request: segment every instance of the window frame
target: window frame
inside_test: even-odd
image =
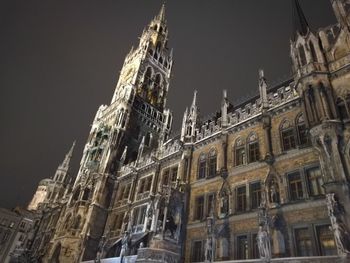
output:
[[[233,157],[234,163],[233,163],[235,167],[241,166],[246,164],[247,162],[247,152],[246,147],[245,140],[240,137],[237,137],[234,143],[233,152]],[[239,156],[240,158],[237,157]]]
[[[288,189],[289,195],[289,201],[295,202],[296,201],[304,200],[307,198],[307,194],[305,190],[305,183],[302,172],[299,170],[295,170],[288,173],[287,174]],[[302,195],[301,199],[300,197],[295,198],[292,193],[291,180],[291,176],[298,174],[300,179],[301,180],[297,180],[300,181],[301,187]],[[295,186],[297,181],[294,178],[293,183]],[[299,192],[299,188],[298,187],[297,192]]]
[[[247,186],[245,185],[241,185],[236,187],[236,212],[241,213],[247,211]],[[244,194],[239,194],[239,190],[244,188]],[[240,208],[240,203],[242,203],[241,201],[243,201],[243,204],[244,204],[242,208]],[[244,199],[243,197],[244,195]]]
[[[288,119],[284,119],[281,123],[279,131],[280,135],[281,148],[282,152],[286,152],[297,148],[297,141],[295,128]],[[286,143],[287,141],[288,143],[288,144]]]

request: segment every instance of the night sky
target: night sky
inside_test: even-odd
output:
[[[26,206],[31,199],[40,180],[52,176],[74,140],[77,140],[71,172],[76,176],[83,148],[98,105],[110,103],[124,59],[132,45],[136,46],[143,29],[159,11],[162,0],[111,0],[97,1],[87,0],[27,1],[1,0],[0,5],[0,124],[0,206],[10,208],[17,205]],[[168,107],[174,112],[174,129],[179,130],[185,107],[191,103],[193,90],[197,89],[201,113],[204,117],[219,109],[223,89],[227,89],[230,101],[234,103],[251,96],[257,92],[258,68],[263,67],[270,84],[286,78],[290,74],[289,41],[292,33],[291,0],[196,0],[168,0],[166,4],[166,15],[170,35],[169,46],[174,48],[174,64],[168,97]],[[329,0],[300,0],[302,6],[312,29],[327,26],[335,21]]]

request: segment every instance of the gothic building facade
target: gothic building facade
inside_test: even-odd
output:
[[[191,106],[185,111],[180,135],[171,135],[172,115],[166,104],[174,55],[168,45],[168,33],[164,6],[143,32],[138,47],[132,49],[126,57],[111,103],[98,109],[85,147],[76,179],[71,183],[67,178],[68,164],[61,168],[53,180],[60,187],[56,194],[44,198],[42,191],[52,184],[48,182],[41,184],[35,198],[44,199],[38,209],[42,216],[32,250],[34,256],[44,262],[77,262],[93,260],[100,263],[109,258],[117,258],[124,262],[171,262],[201,262],[254,260],[268,262],[272,259],[281,262],[329,262],[350,260],[350,197],[349,193],[350,165],[350,2],[346,0],[330,0],[338,22],[334,25],[314,31],[310,30],[298,0],[293,0],[295,33],[290,42],[293,76],[272,88],[268,86],[263,70],[259,70],[258,85],[259,95],[237,105],[230,103],[224,90],[220,109],[211,119],[203,120],[199,113],[196,90]]]

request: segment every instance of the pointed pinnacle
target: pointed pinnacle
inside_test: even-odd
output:
[[[294,39],[297,32],[304,37],[307,33],[309,29],[309,26],[304,13],[298,0],[292,0],[292,2],[293,28],[294,32],[293,33]]]
[[[197,90],[195,90],[194,93],[193,99],[192,106],[196,106],[197,98]]]
[[[161,21],[165,21],[165,2],[163,2],[162,6],[158,15],[158,19]]]

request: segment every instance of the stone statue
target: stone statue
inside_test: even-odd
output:
[[[263,259],[270,259],[271,257],[270,241],[269,238],[267,231],[263,229],[263,226],[259,226],[259,231],[257,235],[257,241],[259,252],[260,258]]]
[[[330,216],[331,222],[330,230],[333,231],[336,245],[337,247],[338,253],[341,255],[349,254],[350,252],[346,247],[346,246],[348,243],[349,234],[346,230],[342,223],[338,222],[336,221],[338,221],[334,215],[332,215]]]
[[[213,262],[213,242],[212,237],[208,237],[206,241],[205,248],[205,262]]]
[[[278,186],[276,182],[274,181],[276,180],[272,180],[270,186],[270,202],[273,203],[278,203],[279,201],[279,197]]]
[[[349,241],[350,236],[344,225],[338,217],[337,217],[341,212],[339,208],[339,203],[336,201],[334,193],[330,193],[326,195],[326,202],[328,210],[328,214],[330,218],[331,223],[330,230],[333,231],[334,237],[338,252],[338,254],[343,255],[350,254],[350,252],[348,248],[349,247],[350,239]]]
[[[127,256],[129,247],[130,237],[129,231],[125,231],[124,235],[121,241],[121,250],[120,254],[121,262],[122,263],[125,256]]]

